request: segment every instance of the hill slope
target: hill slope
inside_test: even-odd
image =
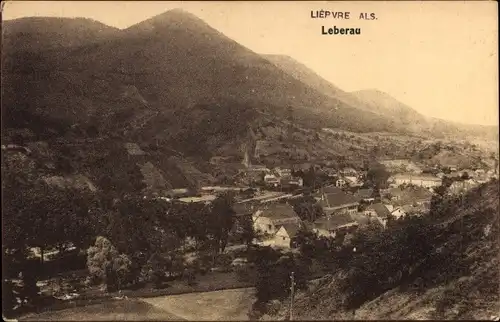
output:
[[[83,18],[34,17],[2,21],[2,49],[10,52],[15,51],[36,51],[54,49],[58,49],[68,47],[80,46],[105,40],[115,36],[120,32],[120,30],[91,19]]]
[[[467,194],[462,205],[453,200],[447,202],[457,208],[441,223],[435,226],[435,231],[427,236],[432,242],[433,248],[425,260],[414,267],[412,273],[397,286],[356,308],[355,311],[342,309],[342,299],[345,295],[341,293],[338,286],[341,279],[339,273],[334,277],[328,276],[315,288],[298,296],[294,308],[294,316],[298,319],[446,319],[490,319],[493,314],[497,316],[500,309],[498,288],[499,246],[498,242],[499,222],[499,188],[497,180],[481,186]],[[282,317],[286,315],[285,307],[278,316]]]
[[[347,106],[375,114],[390,120],[400,128],[402,128],[408,133],[415,133],[438,137],[449,136],[470,138],[470,136],[485,137],[489,139],[494,139],[497,131],[494,127],[458,124],[428,117],[422,115],[407,105],[398,101],[388,94],[378,90],[362,90],[354,92],[346,92],[334,85],[317,74],[309,68],[289,56],[281,55],[263,55],[263,57],[293,77],[321,93],[340,101]],[[391,133],[395,130],[389,130]]]
[[[189,13],[178,10],[172,10],[117,33],[106,41],[69,48],[65,47],[42,52],[36,51],[17,52],[3,57],[4,81],[4,105],[17,110],[14,114],[19,114],[20,110],[36,117],[54,117],[70,126],[76,123],[90,124],[98,121],[103,132],[122,130],[132,120],[143,120],[159,116],[157,120],[173,119],[178,116],[171,112],[182,111],[189,114],[193,106],[201,104],[217,110],[217,105],[238,104],[237,112],[260,109],[277,115],[286,113],[287,107],[292,106],[296,111],[296,121],[319,126],[339,127],[355,131],[395,130],[390,121],[368,112],[361,114],[339,101],[318,92],[287,74],[263,58],[226,37]],[[129,89],[136,93],[135,97],[126,96]],[[140,122],[140,128],[146,127],[146,122]],[[196,119],[199,115],[192,115],[189,119]]]
[[[100,162],[94,155],[108,155],[109,147],[134,142],[142,146],[155,148],[154,160],[161,160],[180,155],[189,163],[194,162],[197,169],[204,168],[209,158],[216,155],[231,156],[238,162],[244,145],[255,145],[255,139],[262,146],[264,161],[297,162],[342,158],[357,161],[370,154],[376,144],[392,155],[399,155],[393,144],[375,142],[370,139],[354,139],[352,132],[406,132],[405,128],[395,120],[349,104],[333,94],[343,92],[333,87],[331,95],[324,94],[319,87],[296,78],[261,56],[233,41],[191,14],[181,10],[171,10],[121,31],[87,19],[25,18],[6,22],[2,60],[2,118],[4,130],[28,129],[33,132],[30,141],[60,141],[69,146],[75,142],[91,140],[80,144],[88,153],[71,160],[74,168],[92,169],[90,159]],[[183,175],[177,176],[168,164],[164,179],[177,187]],[[323,127],[350,131],[350,137],[326,135],[320,131]],[[23,34],[25,41],[13,43],[15,34]],[[156,166],[160,161],[150,161]]]
[[[422,132],[427,133],[435,137],[441,137],[445,136],[459,138],[468,138],[475,137],[498,140],[498,128],[494,126],[487,126],[463,124],[424,116],[409,106],[399,101],[388,94],[381,91],[372,89],[373,90],[364,90],[353,92],[351,94],[375,111],[380,114],[395,118],[405,126],[414,132]]]

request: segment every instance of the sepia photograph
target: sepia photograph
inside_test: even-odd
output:
[[[5,321],[185,321],[372,320],[500,320],[498,3],[494,1],[1,1],[2,316]]]

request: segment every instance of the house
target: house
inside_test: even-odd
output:
[[[451,195],[460,194],[466,192],[474,187],[478,185],[478,184],[479,183],[474,180],[470,179],[469,180],[457,181],[453,182],[448,188],[447,193]]]
[[[293,248],[294,246],[294,240],[297,234],[300,229],[300,223],[296,224],[295,223],[292,223],[288,224],[284,224],[279,228],[274,237],[274,245],[281,248]]]
[[[328,177],[334,177],[338,175],[337,171],[334,169],[330,168],[326,168],[325,167],[324,172]]]
[[[422,173],[422,169],[416,164],[410,160],[402,159],[396,159],[394,160],[380,160],[379,162],[385,166],[388,171],[393,172],[401,171],[408,172],[416,173],[417,174]]]
[[[483,175],[485,174],[485,170],[483,169],[478,169],[474,171],[476,175]]]
[[[402,207],[394,207],[394,206],[389,204],[385,204],[385,206],[390,212],[391,216],[395,218],[396,219],[402,218],[406,216],[406,213]]]
[[[391,210],[389,209],[393,209],[389,206],[389,207],[381,203],[377,203],[367,207],[364,212],[367,216],[371,217],[375,217],[384,227],[386,227],[388,218],[391,216]]]
[[[337,179],[335,183],[336,187],[343,187],[347,184],[346,180],[339,178],[341,179]]]
[[[343,231],[350,232],[355,229],[359,226],[358,222],[348,213],[342,213],[334,216],[324,217],[317,220],[313,223],[313,230],[317,235],[321,237],[334,238],[339,231]]]
[[[390,203],[396,206],[400,206],[416,204],[416,205],[430,203],[432,196],[431,192],[425,188],[421,187],[407,187],[403,188],[402,187],[398,188],[392,188],[388,189],[385,193]]]
[[[341,213],[356,213],[359,205],[359,200],[354,196],[341,191],[336,193],[324,193],[319,201],[319,203],[323,209],[324,213],[328,216],[329,215]]]
[[[303,180],[302,178],[292,177],[288,177],[286,178],[282,178],[280,179],[280,183],[283,188],[287,187],[290,188],[295,188],[302,187],[303,185]]]
[[[236,217],[240,217],[251,216],[258,210],[257,205],[259,205],[255,202],[240,202],[233,204],[233,207],[232,207]]]
[[[359,184],[359,178],[356,176],[345,176],[344,178],[345,182],[352,186],[355,186]]]
[[[289,180],[289,184],[294,185],[300,187],[304,186],[303,185],[303,179],[299,177],[293,177]]]
[[[389,178],[389,182],[391,182],[398,186],[405,184],[410,184],[424,187],[429,188],[440,186],[442,183],[442,179],[431,175],[419,174],[421,175],[407,174],[397,174]]]
[[[274,171],[278,176],[283,177],[290,177],[292,174],[292,170],[289,168],[277,167],[273,169],[275,170]]]
[[[196,196],[184,197],[177,199],[181,202],[186,203],[203,203],[208,205],[209,204],[214,201],[217,197],[216,195],[205,195],[201,196]]]
[[[293,170],[296,171],[306,171],[310,169],[312,165],[311,163],[302,163],[300,164],[294,164],[293,166]]]
[[[358,174],[356,170],[352,168],[348,167],[341,169],[341,173],[346,176],[357,176]]]
[[[276,187],[280,185],[280,179],[275,176],[277,175],[271,174],[268,174],[264,175],[264,183],[269,186]]]
[[[319,189],[319,191],[313,194],[313,197],[318,201],[322,199],[323,195],[331,193],[341,193],[342,191],[342,189],[338,187],[330,185],[330,186],[323,187]]]
[[[168,196],[166,197],[171,199],[175,198],[191,197],[193,194],[188,188],[176,188],[168,191],[166,195]]]
[[[32,151],[29,148],[22,146],[14,144],[9,144],[7,145],[2,145],[2,150],[6,150],[18,152],[21,152],[29,155]]]
[[[252,217],[254,224],[254,229],[263,233],[268,234],[275,235],[279,228],[285,224],[299,224],[301,221],[291,205],[287,204],[279,204],[275,203],[273,204],[267,204],[254,213]]]
[[[271,171],[264,165],[255,164],[254,166],[253,164],[248,167],[248,171],[252,171],[261,172],[270,173]]]
[[[369,189],[359,189],[355,194],[355,195],[360,201],[367,202],[367,203],[375,201],[375,193],[373,189],[371,188],[367,188]]]

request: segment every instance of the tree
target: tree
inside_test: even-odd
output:
[[[305,288],[307,284],[307,277],[309,274],[309,261],[290,255],[280,256],[280,253],[273,253],[270,249],[260,254],[265,256],[257,262],[257,272],[256,295],[258,303],[266,303],[274,299],[282,299],[289,295],[291,283],[290,277],[292,272],[294,272],[294,280],[296,289],[300,290]]]
[[[255,231],[252,219],[250,216],[243,216],[240,221],[241,226],[242,230],[242,238],[243,242],[247,245],[247,250],[252,245],[253,241],[257,236],[256,231]]]
[[[346,266],[350,268],[346,279],[339,281],[340,287],[345,295],[345,305],[349,308],[357,307],[362,303],[375,297],[405,280],[419,264],[423,262],[433,250],[431,236],[434,236],[432,224],[425,219],[416,217],[408,217],[388,224],[386,231],[370,228],[360,230],[353,236],[349,248],[356,247],[356,255],[349,258]],[[416,239],[420,243],[415,243]]]
[[[301,254],[306,258],[311,259],[315,257],[316,253],[316,242],[317,236],[312,232],[301,227],[297,233],[295,240],[296,245],[298,246]]]
[[[171,263],[168,258],[158,253],[154,253],[149,259],[146,264],[143,268],[143,275],[144,279],[153,283],[156,288],[160,288],[165,280],[165,272],[171,269]]]
[[[107,286],[108,290],[115,286],[120,287],[122,282],[126,281],[126,277],[130,270],[131,264],[132,264],[129,258],[123,254],[119,254],[115,247],[111,243],[109,240],[104,237],[100,236],[96,238],[95,245],[90,247],[87,251],[87,265],[91,278],[95,281],[101,281]]]
[[[304,221],[314,222],[315,220],[323,215],[323,211],[321,207],[312,196],[307,196],[309,197],[304,197],[297,200],[293,202],[295,211],[300,218]]]
[[[37,279],[36,272],[32,268],[27,266],[22,272],[22,276],[23,286],[21,293],[21,298],[26,301],[31,305],[37,305],[40,297],[40,290],[37,284]]]
[[[124,254],[120,254],[115,258],[113,262],[112,271],[116,277],[116,285],[119,290],[128,283],[131,282],[131,271],[132,263],[128,256]]]
[[[234,223],[235,213],[233,209],[234,197],[230,194],[222,194],[213,201],[210,213],[208,225],[209,233],[213,244],[214,260],[215,262],[215,256],[223,252],[227,244],[229,233]]]
[[[370,166],[370,168],[367,173],[367,179],[373,186],[377,188],[381,188],[385,186],[390,175],[388,171],[386,170],[385,166],[379,163],[375,163]]]
[[[463,180],[467,180],[471,178],[470,177],[468,173],[469,172],[463,172],[461,176],[462,181]]]

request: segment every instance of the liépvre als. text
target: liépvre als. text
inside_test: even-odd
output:
[[[377,17],[375,13],[367,12],[361,12],[358,14],[351,14],[351,12],[345,11],[339,12],[341,11],[319,10],[311,10],[310,14],[311,18],[317,18],[344,19],[348,20],[352,18],[362,20],[377,20]]]

